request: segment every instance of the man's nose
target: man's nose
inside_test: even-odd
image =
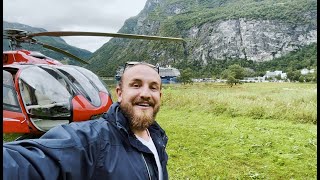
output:
[[[147,86],[143,86],[141,89],[140,96],[143,98],[150,98],[151,96],[151,91],[149,87]]]

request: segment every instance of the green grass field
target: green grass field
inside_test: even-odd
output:
[[[316,84],[276,83],[254,83],[236,86],[231,88],[224,84],[169,85],[165,87],[162,101],[163,105],[157,119],[169,136],[169,141],[167,149],[169,156],[168,168],[171,179],[316,179],[317,164],[316,160],[317,146],[317,115]]]
[[[169,138],[167,150],[169,156],[168,169],[170,179],[316,179],[317,169],[317,84],[285,83],[251,83],[238,85],[231,88],[225,84],[213,84],[200,83],[202,84],[184,85],[179,84],[169,85],[164,84],[161,109],[157,117],[157,121],[166,131]],[[5,135],[4,140],[13,139]],[[112,90],[114,101],[117,98]]]

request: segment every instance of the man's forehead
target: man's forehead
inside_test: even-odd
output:
[[[126,76],[127,74],[132,75],[137,74],[137,75],[141,74],[145,74],[147,73],[151,75],[159,76],[159,74],[152,68],[146,65],[140,64],[129,68],[124,71],[123,76]]]
[[[161,81],[161,79],[158,73],[152,68],[146,65],[140,64],[129,68],[123,72],[122,79],[129,79],[144,78],[148,78]]]

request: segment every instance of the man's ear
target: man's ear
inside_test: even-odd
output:
[[[116,93],[118,101],[119,102],[121,102],[122,98],[122,91],[119,85],[118,87],[117,85],[116,89]]]

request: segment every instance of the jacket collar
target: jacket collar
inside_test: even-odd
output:
[[[119,102],[117,102],[113,104],[112,105],[108,111],[107,114],[110,114],[113,118],[109,119],[112,121],[116,124],[117,128],[125,131],[125,133],[129,134],[131,132],[130,129],[128,120],[124,115],[121,109],[120,110],[120,106]]]

